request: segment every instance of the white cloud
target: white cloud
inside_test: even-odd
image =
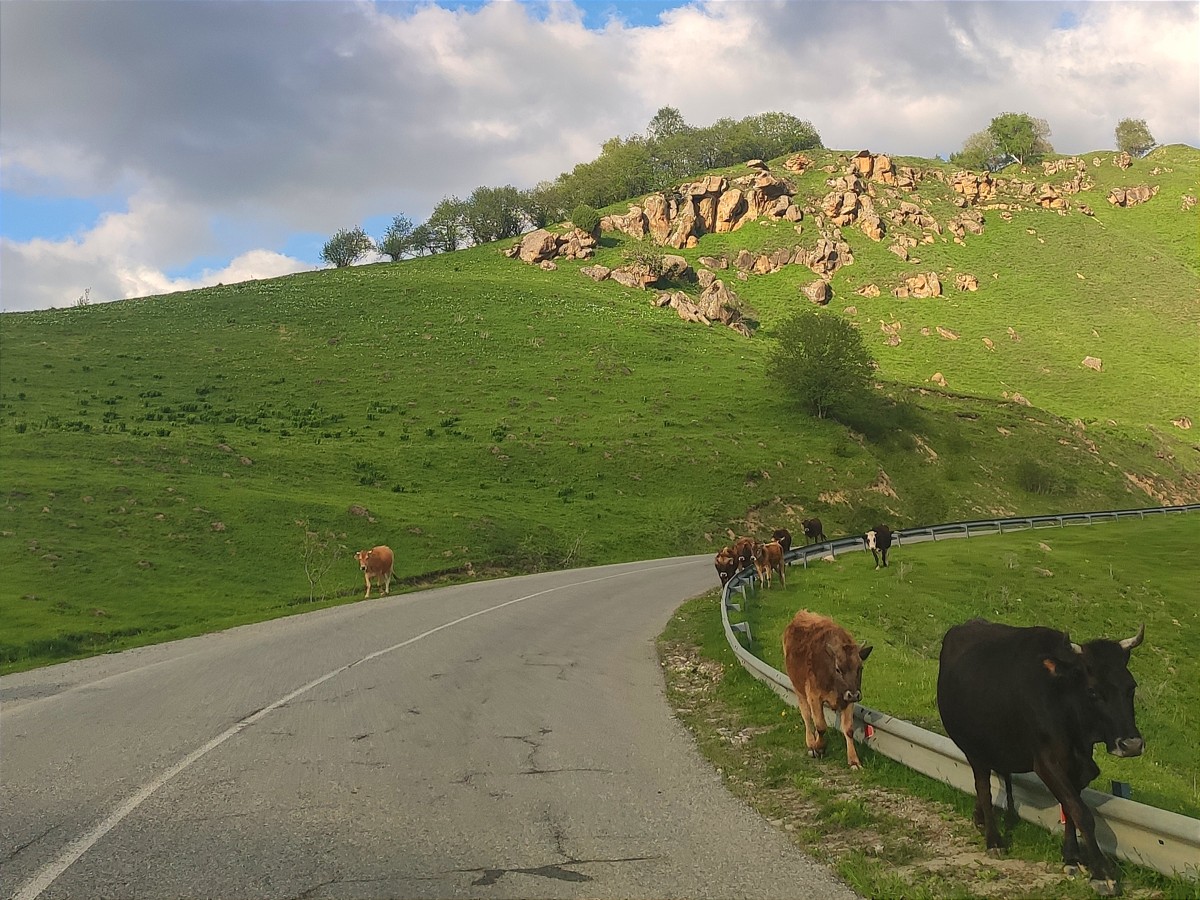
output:
[[[197,281],[168,277],[201,257],[235,260],[206,278],[229,281],[240,271],[261,276],[317,264],[280,255],[290,234],[330,234],[373,217],[403,214],[421,222],[444,195],[466,196],[477,186],[531,186],[595,157],[603,140],[642,131],[658,107],[677,106],[692,125],[776,110],[813,122],[829,147],[919,155],[950,153],[1002,111],[1022,111],[1048,120],[1058,150],[1079,153],[1111,146],[1118,118],[1145,118],[1158,141],[1199,144],[1200,5],[1185,3],[697,2],[666,11],[656,26],[633,26],[613,17],[602,30],[586,30],[580,10],[565,1],[536,6],[504,1],[451,11],[431,4],[169,2],[63,4],[10,0],[0,5],[0,189],[29,195],[128,196],[128,212],[108,215],[73,241],[3,242],[3,308],[68,304],[90,285],[93,297],[131,296]]]

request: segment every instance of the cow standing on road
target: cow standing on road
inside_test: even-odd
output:
[[[725,547],[716,555],[714,563],[720,582],[723,586],[737,573],[738,569],[737,560],[732,547]]]
[[[876,569],[888,566],[888,552],[892,544],[894,534],[889,527],[884,524],[879,524],[872,530],[865,533],[864,538],[866,547],[871,550],[876,564]]]
[[[845,736],[848,764],[853,771],[862,768],[853,737],[853,705],[861,699],[862,664],[872,651],[871,645],[859,646],[845,629],[828,617],[801,608],[781,636],[786,670],[793,686],[805,727],[806,743],[810,757],[824,756],[826,746],[825,733],[827,728],[823,707],[827,706],[840,714],[840,729]]]
[[[366,591],[365,598],[370,598],[371,580],[374,576],[377,585],[382,584],[382,595],[386,596],[390,590],[390,581],[393,575],[394,557],[393,551],[385,545],[381,545],[368,550],[359,550],[355,556],[358,561],[366,583]]]
[[[1089,868],[1093,890],[1106,897],[1119,893],[1115,868],[1096,843],[1094,815],[1081,798],[1081,792],[1100,772],[1092,756],[1094,743],[1103,742],[1109,753],[1121,757],[1139,756],[1145,743],[1136,725],[1133,703],[1136,682],[1127,667],[1131,651],[1144,641],[1144,624],[1134,637],[1118,641],[1099,639],[1080,645],[1072,642],[1066,633],[1043,627],[1016,627],[977,619],[952,627],[942,640],[937,687],[938,706],[947,734],[964,753],[973,770],[976,790],[975,824],[984,834],[989,854],[998,855],[1003,847],[991,800],[990,776],[993,771],[1005,779],[1009,804],[1008,823],[1013,824],[1011,774],[1034,771],[1062,806],[1064,817],[1063,858],[1067,873],[1074,873],[1081,861]],[[1082,852],[1077,839],[1077,829],[1083,840]]]

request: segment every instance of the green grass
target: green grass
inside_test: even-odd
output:
[[[1200,513],[1038,530],[893,547],[888,568],[876,571],[870,555],[861,551],[841,555],[834,561],[789,568],[788,587],[755,593],[746,612],[755,640],[751,650],[779,671],[784,669],[779,636],[801,606],[833,617],[860,641],[876,647],[864,668],[863,704],[944,734],[936,706],[937,667],[942,637],[949,626],[977,616],[1016,625],[1044,625],[1067,630],[1076,641],[1131,637],[1144,622],[1147,638],[1131,656],[1130,668],[1139,684],[1135,704],[1139,725],[1147,742],[1145,754],[1133,760],[1097,753],[1101,787],[1114,779],[1131,783],[1138,801],[1195,817],[1200,815],[1199,770],[1193,736],[1200,731],[1200,664],[1192,649],[1200,618],[1194,595],[1200,571],[1192,550],[1200,539]]]
[[[1200,668],[1191,649],[1200,616],[1192,599],[1198,568],[1189,555],[1200,534],[1200,517],[1193,514],[896,546],[887,569],[875,570],[869,553],[850,552],[833,561],[788,569],[788,588],[757,592],[747,604],[756,654],[781,671],[780,633],[801,606],[831,615],[875,649],[864,668],[864,704],[941,732],[935,697],[937,658],[945,628],[976,615],[1017,624],[1048,624],[1069,629],[1074,639],[1130,635],[1145,621],[1147,641],[1132,654],[1130,667],[1139,683],[1134,708],[1148,748],[1142,758],[1123,760],[1095,752],[1102,773],[1091,786],[1104,791],[1112,778],[1132,783],[1134,800],[1192,816],[1200,815],[1195,748]],[[831,728],[827,757],[814,761],[805,754],[803,725],[795,711],[740,666],[724,639],[714,593],[681,606],[659,640],[663,656],[687,645],[716,666],[710,703],[698,702],[695,690],[681,691],[668,665],[668,696],[703,752],[725,775],[728,786],[775,822],[799,816],[798,841],[823,856],[863,896],[961,897],[987,895],[987,872],[931,865],[943,850],[917,821],[898,821],[872,791],[899,792],[919,798],[960,839],[981,850],[982,840],[970,825],[974,798],[860,746],[864,770],[849,776],[840,734]],[[1037,864],[1035,870],[1055,872],[1061,861],[1059,837],[1028,823],[1017,825],[1007,856]],[[1197,884],[1121,863],[1122,879],[1128,894],[1196,898]],[[1005,883],[1002,896],[1091,897],[1087,883],[1060,880],[1031,887]],[[748,728],[755,734],[743,753],[732,747],[728,735]]]
[[[385,542],[397,551],[397,573],[405,585],[713,550],[737,535],[820,515],[830,535],[858,531],[884,518],[896,527],[983,516],[1125,507],[1200,500],[1200,459],[1172,419],[1196,409],[1199,267],[1187,241],[1198,215],[1180,211],[1179,195],[1196,189],[1200,151],[1169,146],[1122,173],[1105,162],[1087,199],[1104,222],[1029,209],[1006,222],[993,210],[983,235],[921,247],[922,264],[904,263],[853,228],[844,230],[857,259],[834,276],[835,310],[850,306],[879,364],[879,413],[854,429],[804,416],[763,373],[775,325],[791,313],[812,273],[795,266],[744,281],[725,275],[763,325],[754,338],[684,323],[642,293],[584,278],[569,261],[550,273],[503,257],[495,244],[408,262],[322,271],[137,300],[0,317],[0,672],[207,631],[362,597],[352,550]],[[686,257],[815,242],[811,213],[800,236],[788,226],[753,223],[733,233],[707,236]],[[982,290],[929,301],[895,300],[887,291],[904,273],[949,267],[980,275]],[[1110,183],[1159,183],[1160,195],[1141,208],[1111,211],[1102,199]],[[327,535],[329,572],[312,583],[303,571],[305,532]],[[942,221],[955,211],[948,186],[929,176],[917,192]],[[817,168],[796,180],[801,195],[819,202],[828,175]],[[627,240],[606,234],[597,261],[617,264]],[[887,348],[877,320],[904,319],[901,345]],[[950,326],[964,335],[958,343],[918,335],[923,324]],[[851,292],[869,280],[885,291],[872,301]],[[1088,353],[1105,359],[1100,374],[1078,365]],[[929,390],[933,371],[944,372],[949,391]],[[1047,239],[1047,251],[1033,249],[1030,226]],[[1029,397],[1031,408],[1005,401],[1012,390]]]

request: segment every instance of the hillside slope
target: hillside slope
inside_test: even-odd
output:
[[[832,274],[833,309],[857,322],[879,364],[879,390],[898,401],[888,427],[866,435],[800,414],[763,375],[774,326],[804,302],[798,288],[815,277],[800,265],[729,281],[760,326],[753,337],[688,323],[648,302],[655,295],[580,276],[583,261],[562,261],[550,272],[504,257],[498,244],[399,263],[323,271],[139,300],[0,317],[0,489],[3,493],[0,665],[6,669],[226,626],[362,596],[362,582],[349,552],[381,542],[395,547],[400,578],[421,581],[714,550],[735,533],[762,532],[820,514],[830,535],[862,530],[883,518],[899,526],[996,514],[1134,506],[1200,500],[1200,455],[1175,419],[1199,422],[1197,213],[1181,199],[1196,194],[1200,152],[1171,146],[1121,171],[1104,159],[1084,195],[1095,217],[1038,209],[986,210],[983,233],[918,245],[907,263],[878,243],[852,226],[841,231],[855,258]],[[801,223],[755,222],[680,251],[688,260],[813,243],[819,207],[844,161],[813,154],[813,166],[793,181],[809,212]],[[895,298],[890,288],[916,271],[976,274],[979,291],[921,300]],[[928,176],[918,183],[917,197],[942,221],[957,211],[949,182]],[[1132,209],[1109,209],[1104,197],[1111,185],[1158,184],[1158,195]],[[620,266],[633,240],[605,233],[596,261]],[[882,289],[878,298],[853,293],[869,283]],[[1086,355],[1103,360],[1099,373],[1080,364]]]

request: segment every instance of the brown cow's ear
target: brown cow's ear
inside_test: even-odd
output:
[[[860,661],[861,660],[865,661],[870,654],[873,649],[872,645],[865,645],[859,648]]]

